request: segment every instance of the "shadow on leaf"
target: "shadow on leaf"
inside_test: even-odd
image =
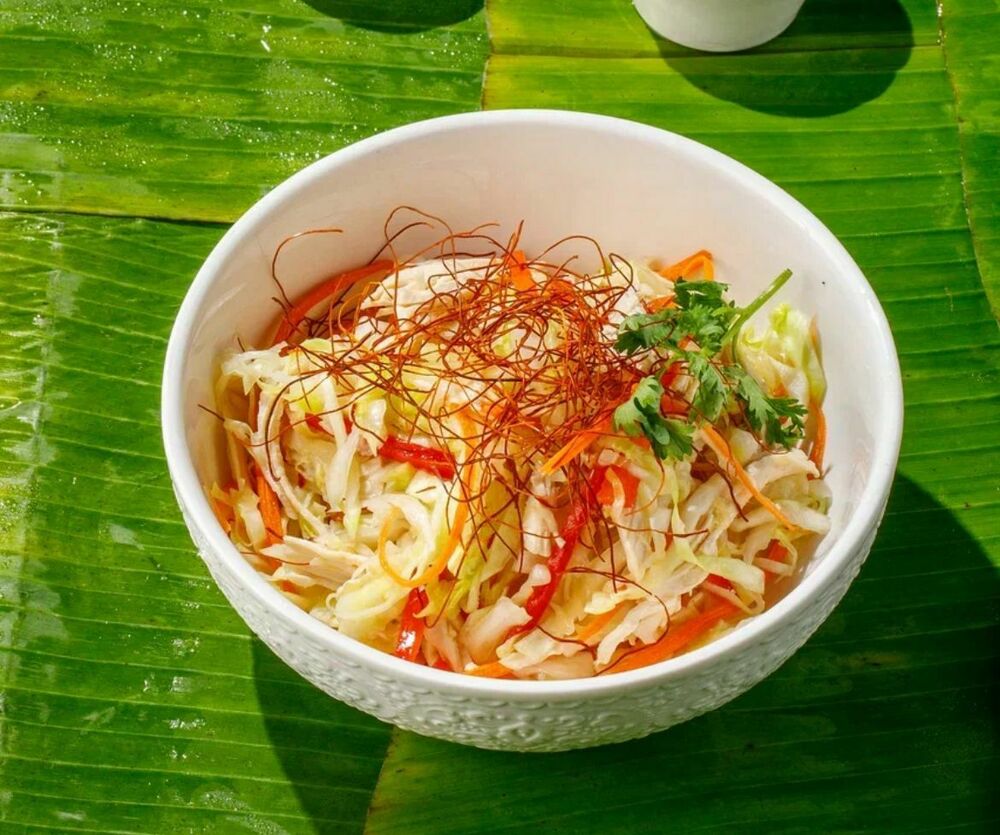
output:
[[[914,43],[910,18],[899,0],[808,0],[796,21],[778,39],[748,52],[726,55],[684,50],[679,54],[677,45],[660,40],[662,57],[671,68],[705,93],[752,110],[784,117],[821,117],[846,112],[880,96],[892,83],[898,71],[907,63]],[[830,49],[828,44],[850,44],[849,48]]]
[[[1000,692],[997,662],[1000,640],[995,609],[1000,583],[989,557],[956,517],[910,480],[899,476],[875,550],[848,595],[816,635],[774,675],[727,706],[646,739],[594,749],[534,756],[477,750],[397,732],[390,759],[379,780],[368,822],[372,832],[583,831],[618,833],[654,831],[699,832],[917,831],[966,824],[973,828],[994,816],[991,807],[1000,772],[994,753],[994,725]],[[440,793],[447,794],[447,814],[441,813]]]
[[[368,0],[304,0],[308,5],[326,15],[344,20],[360,27],[377,31],[409,31],[429,29],[458,23],[471,17],[483,8],[484,0],[391,0],[380,2]]]
[[[256,690],[272,750],[293,788],[302,810],[320,835],[340,835],[361,830],[389,742],[391,727],[333,699],[304,680],[283,662],[258,638],[254,637],[252,647]]]
[[[1000,691],[996,605],[1000,583],[989,557],[956,517],[913,482],[899,476],[877,543],[857,582],[818,633],[773,676],[725,707],[651,737],[620,745],[548,755],[529,755],[478,750],[395,731],[385,767],[380,767],[391,729],[309,688],[258,640],[253,645],[258,694],[274,751],[318,832],[347,832],[367,819],[371,832],[459,832],[500,830],[634,832],[669,825],[671,831],[716,830],[730,824],[751,831],[808,831],[822,820],[822,830],[907,831],[951,825],[960,814],[971,824],[985,819],[1000,772],[992,753],[992,725]]]

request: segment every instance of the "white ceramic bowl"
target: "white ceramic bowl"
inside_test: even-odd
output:
[[[406,729],[481,747],[518,750],[558,750],[626,740],[671,726],[725,703],[764,678],[801,646],[843,596],[871,547],[887,498],[900,446],[902,398],[897,359],[887,322],[871,288],[845,249],[811,213],[771,182],[716,151],[674,134],[626,121],[578,113],[536,110],[471,113],[418,123],[369,138],[318,161],[274,189],[232,226],[203,265],[184,300],[170,340],[164,372],[162,408],[164,443],[176,494],[195,544],[220,588],[253,630],[292,668],[335,698]],[[718,277],[730,283],[737,300],[749,300],[786,266],[797,273],[780,296],[819,318],[828,377],[829,483],[834,493],[831,528],[795,589],[770,609],[708,646],[648,668],[594,679],[553,682],[496,681],[461,676],[402,661],[341,635],[303,612],[257,575],[234,548],[212,514],[202,486],[218,477],[221,445],[218,426],[197,404],[211,402],[211,381],[220,355],[238,335],[252,344],[276,315],[268,266],[275,248],[288,235],[308,228],[342,226],[346,235],[303,237],[286,249],[279,270],[292,297],[331,273],[362,263],[380,244],[387,211],[401,204],[416,205],[463,228],[496,219],[509,228],[523,218],[527,252],[570,233],[588,233],[614,252],[673,259],[705,246],[716,254]]]

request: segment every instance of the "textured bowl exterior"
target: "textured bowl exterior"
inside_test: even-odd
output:
[[[684,722],[736,698],[776,670],[817,630],[844,595],[870,551],[877,529],[859,546],[841,572],[810,605],[780,622],[739,653],[729,653],[710,664],[699,664],[669,678],[656,679],[605,695],[555,698],[532,696],[526,691],[527,698],[503,698],[475,693],[447,692],[376,671],[323,642],[258,599],[200,533],[178,496],[189,530],[214,580],[250,628],[287,664],[328,695],[400,728],[481,748],[530,752],[552,752],[620,742],[642,737]]]
[[[554,111],[494,111],[446,117],[401,128],[361,141],[306,168],[267,195],[230,229],[205,262],[182,305],[168,347],[163,378],[163,436],[173,484],[191,536],[217,584],[254,632],[291,667],[332,697],[405,729],[478,747],[528,751],[556,751],[624,741],[659,731],[722,705],[769,675],[809,638],[843,596],[871,548],[885,506],[899,450],[902,422],[902,387],[891,333],[875,294],[846,250],[814,216],[775,185],[720,153],[668,132],[609,117]],[[828,441],[833,526],[794,589],[765,611],[707,645],[668,661],[624,673],[566,681],[494,680],[454,674],[406,662],[349,638],[302,611],[257,573],[232,544],[214,516],[203,489],[218,464],[217,425],[196,406],[211,394],[212,363],[256,312],[261,327],[269,314],[246,301],[273,292],[268,271],[277,242],[303,228],[351,226],[352,233],[327,250],[309,248],[281,265],[294,295],[329,273],[370,257],[370,241],[384,229],[380,206],[408,204],[414,194],[434,201],[444,215],[475,223],[488,216],[515,222],[527,214],[541,241],[551,241],[562,228],[590,230],[623,252],[663,252],[697,241],[722,252],[720,265],[741,269],[743,297],[753,298],[779,261],[801,275],[786,300],[823,315],[825,363],[830,385],[825,406],[832,429]],[[583,190],[595,193],[611,178],[618,186],[603,202],[581,201],[562,185],[584,177]],[[663,194],[674,194],[685,211],[662,218]]]

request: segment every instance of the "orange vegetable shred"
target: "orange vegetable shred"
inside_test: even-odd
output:
[[[692,255],[672,265],[662,268],[658,272],[668,279],[687,278],[695,274],[700,270],[704,279],[709,281],[714,280],[714,263],[712,253],[706,250],[700,250]]]
[[[465,671],[466,674],[479,677],[498,678],[505,678],[513,676],[512,670],[498,661],[495,662],[484,664]]]
[[[634,508],[639,482],[638,478],[625,468],[618,466],[610,466],[607,471],[603,482],[597,493],[597,499],[599,504],[607,506],[613,504],[615,497],[615,487],[610,478],[617,479],[624,493],[624,508]]]
[[[590,429],[581,432],[562,447],[549,459],[539,468],[542,475],[549,475],[570,462],[588,448],[596,439],[610,431],[611,427],[611,419],[608,417],[601,420]]]
[[[729,602],[723,602],[667,631],[658,641],[630,654],[623,656],[619,662],[612,665],[615,672],[623,672],[656,663],[670,658],[702,636],[724,619],[736,614],[739,610]]]
[[[366,266],[339,274],[321,283],[309,291],[286,312],[278,324],[272,344],[288,341],[313,309],[328,298],[361,280],[382,278],[394,269],[393,261],[381,260]]]
[[[770,499],[761,492],[732,453],[727,442],[714,428],[706,424],[702,427],[702,431],[709,445],[722,460],[726,461],[741,483],[761,505],[765,508],[783,525],[789,529],[795,530],[794,525]]]
[[[256,481],[258,504],[267,534],[268,544],[274,544],[283,540],[283,530],[279,499],[263,474],[258,469]]]
[[[597,634],[603,629],[622,611],[630,605],[626,602],[622,602],[610,610],[606,612],[595,615],[579,628],[575,636],[575,640],[580,641],[584,641]]]
[[[536,286],[535,281],[530,269],[527,264],[523,251],[519,250],[515,250],[512,254],[511,261],[513,262],[508,269],[512,285],[519,291],[523,291],[528,290]]]
[[[822,475],[823,464],[827,437],[827,426],[824,412],[819,402],[813,401],[811,407],[815,417],[816,429],[809,457]]]

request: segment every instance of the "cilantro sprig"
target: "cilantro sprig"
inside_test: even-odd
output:
[[[650,442],[655,454],[660,458],[680,458],[690,453],[693,447],[694,426],[686,421],[663,416],[660,405],[664,390],[660,380],[653,376],[647,376],[640,381],[631,398],[616,408],[613,419],[616,428],[633,437],[644,435]]]
[[[615,348],[628,355],[655,349],[663,364],[641,380],[630,398],[615,409],[613,419],[616,429],[634,437],[645,435],[659,458],[680,458],[691,452],[694,431],[699,421],[713,422],[736,405],[741,409],[751,427],[760,434],[767,444],[789,447],[803,436],[806,410],[795,398],[768,396],[754,377],[738,363],[730,361],[728,348],[736,339],[743,324],[792,276],[787,269],[752,303],[741,309],[725,299],[725,283],[678,279],[674,286],[674,305],[653,313],[628,316],[620,325]],[[660,405],[665,392],[660,378],[667,367],[677,362],[685,364],[686,373],[698,381],[687,418],[664,415]]]

